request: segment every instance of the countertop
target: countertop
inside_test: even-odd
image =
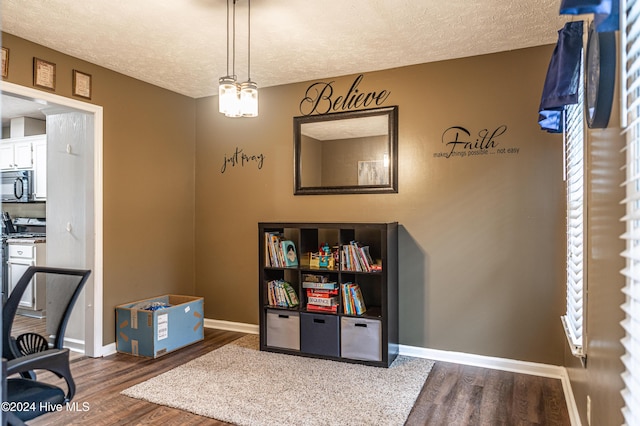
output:
[[[8,238],[7,241],[8,244],[22,244],[41,243],[45,243],[46,241],[46,237],[22,237],[20,238]]]

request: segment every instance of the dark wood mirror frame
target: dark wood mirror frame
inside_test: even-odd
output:
[[[398,193],[398,157],[398,106],[307,116],[294,117],[294,195],[389,193]]]

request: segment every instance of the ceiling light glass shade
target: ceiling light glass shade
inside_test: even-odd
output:
[[[242,116],[247,117],[254,117],[258,116],[258,91],[257,84],[251,81],[247,81],[240,85],[240,101]]]
[[[219,112],[231,117],[236,116],[240,116],[239,109],[240,111],[240,106],[238,92],[238,87],[234,77],[226,76],[219,79]]]
[[[241,107],[239,95],[239,90],[240,89],[236,88],[236,95],[230,108],[225,114],[226,117],[230,117],[234,118],[238,117],[242,117]]]

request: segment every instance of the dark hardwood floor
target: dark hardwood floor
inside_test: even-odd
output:
[[[12,326],[11,335],[13,336],[17,336],[23,333],[29,332],[33,332],[38,333],[42,335],[46,335],[46,318],[37,318],[25,316],[16,313]]]
[[[36,318],[17,314],[12,324],[11,335],[14,336],[18,336],[23,333],[34,332],[46,337],[47,337],[46,326],[46,318]],[[76,351],[70,351],[70,358],[75,359],[84,356],[84,353],[74,352]]]
[[[441,362],[436,362],[407,420],[407,425],[570,425],[568,414],[560,380]],[[72,371],[77,384],[77,392],[74,400],[79,410],[47,414],[28,423],[32,425],[164,425],[227,425],[225,423],[186,412],[122,396],[121,391],[241,337],[242,333],[205,329],[205,337],[203,341],[153,360],[118,353],[101,359],[81,358],[72,360]],[[371,424],[376,425],[375,419],[371,419]]]
[[[441,362],[436,362],[406,422],[406,426],[429,425],[485,425],[489,426],[506,425],[570,425],[570,420],[560,380],[478,367]]]

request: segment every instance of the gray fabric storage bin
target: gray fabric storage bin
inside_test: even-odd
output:
[[[300,350],[300,328],[299,313],[287,311],[268,310],[266,316],[266,346],[297,350]]]
[[[341,317],[341,357],[350,359],[372,361],[382,361],[381,333],[381,324],[380,320],[362,318],[346,317]]]
[[[339,324],[338,317],[334,315],[317,314],[309,313],[300,313],[300,320],[301,331],[300,346],[301,352],[318,355],[340,357],[339,332]]]

